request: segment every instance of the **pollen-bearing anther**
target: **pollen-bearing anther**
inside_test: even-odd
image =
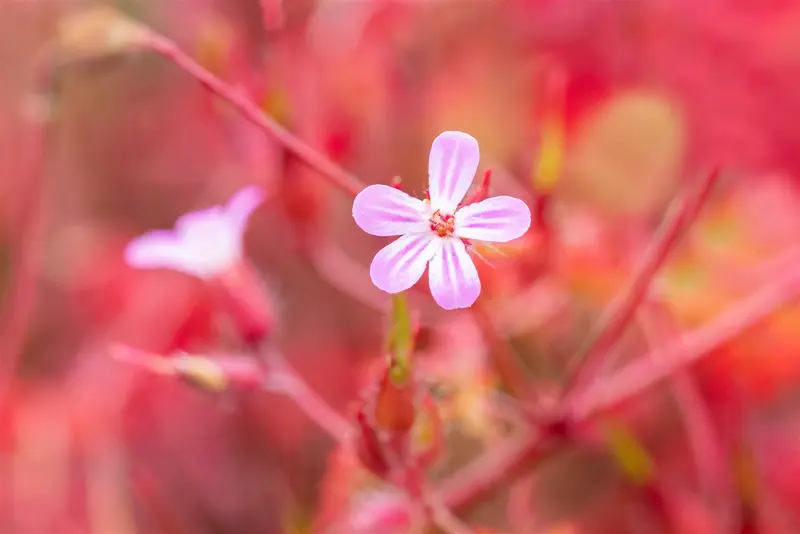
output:
[[[430,228],[441,237],[445,237],[453,234],[455,225],[455,220],[454,215],[448,214],[443,215],[439,209],[433,213],[430,219]]]

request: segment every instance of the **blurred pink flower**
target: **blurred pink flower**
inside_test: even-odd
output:
[[[264,200],[264,191],[257,186],[247,186],[235,193],[224,206],[215,206],[185,214],[178,219],[173,230],[154,230],[134,239],[125,247],[124,259],[130,266],[140,268],[164,268],[177,270],[205,279],[210,279],[226,273],[241,264],[243,253],[242,246],[243,236],[249,216]]]
[[[523,201],[509,196],[500,196],[459,207],[472,182],[479,163],[479,150],[477,140],[463,132],[449,131],[441,134],[434,140],[429,157],[429,200],[416,199],[388,185],[371,185],[358,194],[353,204],[353,216],[358,226],[368,233],[378,236],[402,236],[376,254],[370,268],[371,279],[378,288],[392,294],[407,290],[417,282],[429,264],[429,282],[433,299],[446,310],[470,307],[480,294],[481,286],[476,268],[467,251],[467,240],[506,242],[522,236],[529,228],[531,221],[530,209]]]

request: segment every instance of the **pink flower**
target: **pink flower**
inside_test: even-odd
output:
[[[255,186],[247,186],[235,193],[224,206],[215,206],[183,215],[177,221],[173,230],[157,230],[146,233],[130,242],[124,252],[125,263],[138,268],[166,268],[181,271],[205,279],[210,279],[224,274],[241,264],[243,256],[243,236],[249,216],[265,198],[263,190]]]
[[[414,198],[395,188],[384,185],[371,185],[358,194],[353,204],[353,217],[361,229],[375,236],[402,236],[376,254],[370,268],[371,279],[378,288],[392,294],[407,290],[415,284],[429,265],[429,282],[433,298],[444,310],[470,307],[480,294],[481,286],[476,267],[468,253],[466,240],[506,242],[522,236],[530,226],[531,216],[528,206],[520,200],[509,196],[498,196],[465,206],[459,207],[472,182],[479,163],[479,150],[477,141],[466,133],[451,131],[440,134],[433,142],[429,160],[429,201]]]

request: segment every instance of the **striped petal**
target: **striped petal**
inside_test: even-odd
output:
[[[521,200],[508,196],[497,196],[460,208],[455,217],[455,235],[464,238],[492,242],[507,242],[520,237],[527,231],[531,223],[531,213],[529,207]]]
[[[479,164],[479,147],[476,139],[465,133],[453,131],[441,133],[434,141],[430,152],[429,163],[429,191],[432,210],[441,210],[446,214],[453,214],[472,183]]]
[[[374,284],[383,291],[394,294],[409,289],[421,278],[429,261],[441,246],[442,239],[429,231],[424,233],[404,235],[387,246],[377,253],[370,267],[370,276]]]
[[[430,261],[429,276],[429,282],[432,295],[434,299],[442,308],[450,310],[470,307],[477,299],[481,291],[481,285],[477,270],[462,241],[456,238],[443,239],[443,244],[439,253]]]
[[[355,198],[352,211],[354,219],[359,227],[366,232],[378,236],[393,236],[421,232],[429,229],[428,214],[429,209],[422,200],[414,198],[396,188],[384,185],[371,185],[362,190]]]

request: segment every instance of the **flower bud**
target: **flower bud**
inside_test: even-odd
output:
[[[380,385],[374,407],[375,421],[377,428],[394,432],[405,433],[409,431],[413,425],[415,420],[414,389],[410,383],[404,380],[396,380],[401,375],[405,375],[407,371],[399,366],[387,368]]]

